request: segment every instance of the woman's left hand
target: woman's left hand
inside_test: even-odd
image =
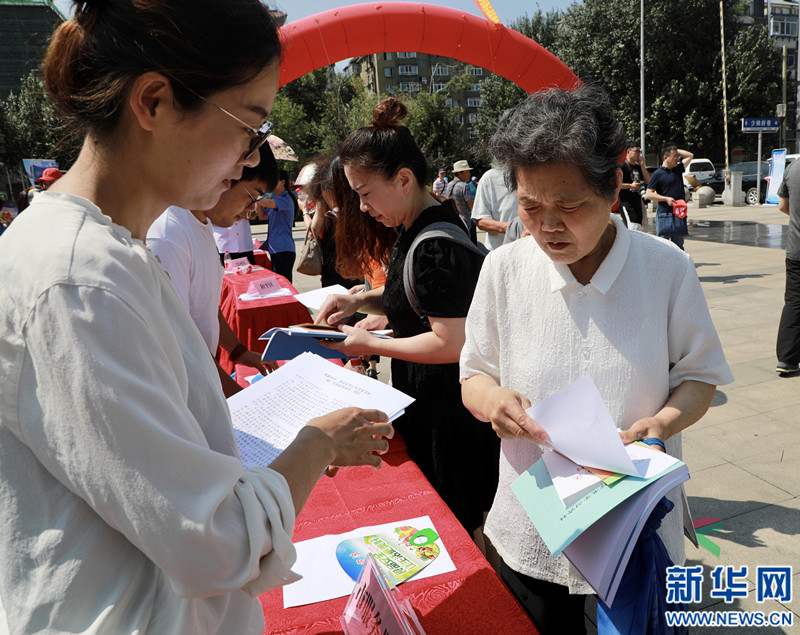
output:
[[[620,436],[624,444],[628,444],[638,440],[653,438],[663,441],[669,436],[666,432],[662,423],[655,417],[645,417],[637,421],[628,429],[620,432]],[[658,445],[652,445],[651,447],[656,450],[663,451]]]
[[[354,357],[374,354],[374,345],[377,339],[364,329],[341,325],[340,330],[349,336],[344,340],[326,342],[321,340],[320,343],[327,347],[341,352],[350,357]]]

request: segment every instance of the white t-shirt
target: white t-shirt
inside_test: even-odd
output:
[[[218,311],[223,275],[211,224],[209,220],[201,222],[188,210],[171,205],[153,224],[147,232],[147,244],[170,275],[180,298],[200,331],[212,355],[216,354],[219,338],[219,328]]]
[[[266,467],[243,470],[214,361],[167,275],[147,247],[82,197],[48,192],[42,193],[2,236],[0,292],[0,545],[0,632],[209,634],[262,633],[265,624],[257,594],[296,579],[289,569],[296,556],[291,539],[295,511],[285,479]]]
[[[505,184],[503,172],[493,167],[483,175],[478,183],[474,204],[472,210],[472,219],[477,221],[482,218],[488,218],[503,222],[509,222],[518,216],[518,205],[515,191],[509,191]],[[489,250],[493,250],[503,244],[505,235],[501,233],[495,234],[486,233],[486,245]]]
[[[661,409],[672,390],[689,379],[720,386],[733,380],[712,322],[691,257],[667,241],[625,229],[620,219],[612,216],[617,232],[612,248],[588,285],[579,284],[567,266],[553,263],[530,236],[490,253],[486,258],[466,322],[466,341],[460,358],[462,380],[477,374],[487,375],[506,388],[516,390],[535,403],[588,374],[593,378],[616,424],[623,429]],[[592,593],[591,588],[562,555],[554,559],[511,490],[509,484],[541,457],[539,447],[527,441],[502,439],[498,489],[484,529],[509,567],[525,575],[568,586],[573,593]],[[667,496],[677,505],[665,518],[659,533],[675,565],[682,565],[685,559],[680,487]],[[665,441],[668,454],[681,458],[680,433]]]
[[[240,219],[230,226],[226,228],[217,226],[212,224],[213,232],[219,254],[223,254],[227,251],[231,253],[239,253],[253,251],[253,242],[251,230],[249,222],[245,219]]]

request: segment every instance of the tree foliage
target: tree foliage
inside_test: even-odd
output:
[[[446,106],[446,93],[439,92],[431,93],[420,92],[410,99],[404,100],[409,111],[409,115],[404,122],[428,161],[431,174],[440,167],[450,166],[459,159],[474,160],[475,154],[470,147],[462,142],[462,133],[464,112],[462,108],[450,108]]]
[[[55,110],[46,93],[43,80],[37,72],[33,71],[23,79],[18,93],[12,93],[4,100],[0,102],[0,134],[4,141],[0,149],[0,159],[11,171],[20,168],[24,158],[46,158],[55,159],[61,167],[67,168],[77,156],[79,142],[70,136]]]
[[[755,156],[757,149],[757,135],[740,133],[740,123],[743,118],[751,117],[774,116],[775,108],[781,97],[781,62],[780,55],[770,40],[766,27],[759,25],[741,31],[734,41],[732,55],[727,67],[729,104],[728,109],[729,133],[735,142],[743,147],[749,156]],[[777,135],[773,143],[778,141]]]
[[[720,20],[718,0],[684,0],[678,9],[673,0],[646,0],[645,6],[645,124],[647,149],[657,152],[665,142],[671,141],[704,156],[722,157],[724,153]],[[638,140],[640,124],[640,0],[585,0],[580,4],[573,4],[564,12],[535,13],[532,17],[524,16],[510,26],[541,44],[565,63],[584,82],[598,85],[608,92],[627,135]],[[730,146],[740,144],[752,150],[753,138],[738,132],[741,117],[771,116],[778,100],[780,76],[780,55],[762,27],[741,24],[736,18],[743,8],[739,0],[723,0],[726,52]],[[501,113],[524,97],[521,91],[508,81],[493,76],[484,85],[483,105],[479,118],[479,132],[485,139],[491,134]]]
[[[324,69],[309,74],[281,88],[275,101],[271,118],[275,126],[275,133],[289,143],[298,155],[300,164],[285,166],[292,173],[313,156],[337,148],[353,130],[371,123],[374,106],[387,95],[370,95],[360,78],[345,76],[330,69]],[[407,126],[426,157],[433,173],[436,167],[450,165],[459,159],[478,160],[474,146],[462,143],[463,109],[459,107],[446,107],[448,90],[455,90],[460,82],[472,81],[466,76],[450,79],[443,91],[436,92],[404,93],[399,97],[407,106],[409,113],[403,124]]]

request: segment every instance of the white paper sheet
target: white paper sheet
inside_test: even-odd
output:
[[[265,295],[245,293],[240,295],[238,299],[245,301],[249,301],[275,297],[288,296],[292,296],[291,290],[286,288],[281,288],[281,289],[272,293]]]
[[[554,451],[548,451],[543,454],[543,459],[554,486],[565,508],[570,506],[598,487],[603,486],[603,481],[585,468],[578,465]]]
[[[341,367],[313,354],[306,353],[297,357],[244,390],[230,397],[228,403],[242,462],[245,468],[271,463],[294,439],[298,431],[311,419],[342,408],[355,406],[361,408],[382,410],[392,420],[400,415],[413,399],[392,387]]]
[[[338,284],[330,286],[295,295],[296,299],[307,307],[318,311],[328,296],[332,294],[337,294],[348,295],[348,289]]]
[[[304,578],[283,588],[284,604],[285,608],[303,605],[349,595],[353,590],[355,583],[340,566],[336,557],[336,547],[343,539],[375,534],[385,530],[390,530],[399,525],[410,525],[420,530],[430,528],[436,529],[428,516],[407,520],[400,520],[376,526],[364,527],[346,533],[335,535],[327,535],[294,544],[297,551],[297,562],[291,569]],[[444,544],[447,538],[440,536],[437,542],[440,548],[440,552],[436,559],[410,580],[420,579],[457,570]]]
[[[644,447],[638,444],[633,443],[625,446],[625,450],[633,462],[638,471],[638,475],[644,478],[651,478],[663,472],[673,465],[680,462],[678,459],[665,453],[650,447]]]
[[[587,375],[531,407],[527,411],[531,418],[547,431],[552,447],[579,465],[635,476],[640,474],[627,454],[612,418],[599,392],[591,378]]]

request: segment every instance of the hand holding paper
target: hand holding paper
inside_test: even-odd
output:
[[[394,428],[389,424],[386,413],[376,410],[360,410],[356,408],[345,408],[311,420],[307,425],[311,428],[316,428],[328,436],[336,452],[335,458],[331,461],[331,465],[339,467],[358,465],[368,465],[380,469],[382,462],[379,456],[388,451],[388,442],[382,438],[391,439],[394,435]],[[378,451],[378,455],[370,454]]]
[[[638,471],[628,455],[614,423],[591,377],[586,376],[531,407],[527,411],[531,418],[547,431],[553,448],[579,465],[632,476],[640,476]]]
[[[299,356],[245,390],[233,395],[228,400],[240,455],[244,468],[270,464],[294,439],[307,422],[340,409],[354,406],[365,410],[387,412],[389,420],[396,419],[413,399],[389,386],[326,361],[314,355],[306,353]],[[383,433],[376,428],[373,436]]]
[[[490,422],[495,433],[502,439],[511,439],[526,440],[536,443],[544,443],[547,439],[547,433],[530,418],[526,411],[530,406],[530,402],[522,393],[499,386],[494,379],[484,375],[477,374],[466,380],[463,385],[465,403],[480,420]]]

